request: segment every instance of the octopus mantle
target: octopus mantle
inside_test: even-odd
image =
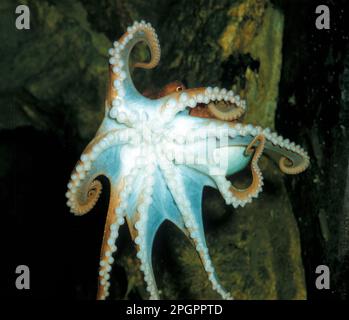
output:
[[[103,187],[98,177],[104,175],[110,180],[110,199],[101,252],[97,299],[108,298],[110,285],[110,274],[114,259],[119,228],[126,220],[137,249],[137,254],[151,300],[159,297],[151,261],[153,240],[158,229],[165,220],[171,221],[189,237],[196,248],[213,288],[225,299],[233,298],[220,284],[211,261],[205,239],[202,217],[202,194],[204,186],[210,186],[218,189],[227,203],[235,207],[243,206],[257,197],[263,186],[263,178],[257,163],[263,152],[277,162],[284,173],[296,174],[306,169],[310,160],[302,148],[267,129],[239,123],[239,119],[246,110],[246,102],[232,91],[212,87],[187,89],[182,86],[167,86],[164,93],[152,99],[139,93],[132,82],[129,67],[129,56],[133,47],[140,41],[146,42],[151,52],[151,60],[146,63],[136,63],[134,67],[150,69],[158,64],[160,57],[160,48],[157,36],[150,24],[143,22],[133,24],[110,51],[110,81],[105,107],[105,117],[95,137],[86,147],[71,176],[67,191],[68,205],[74,214],[82,215],[90,211],[97,201]],[[253,182],[245,189],[238,189],[226,178],[250,165]],[[207,110],[209,117],[198,116],[197,108]]]

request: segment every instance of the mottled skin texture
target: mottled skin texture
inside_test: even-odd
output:
[[[98,177],[104,175],[110,180],[110,199],[102,246],[97,299],[105,299],[109,296],[110,274],[114,260],[113,255],[117,249],[116,242],[120,225],[127,221],[131,236],[137,247],[137,254],[151,300],[160,298],[151,263],[153,240],[158,229],[165,220],[172,222],[190,238],[198,253],[213,288],[225,299],[233,298],[220,284],[208,253],[202,219],[202,194],[204,186],[210,186],[218,189],[227,203],[236,207],[245,205],[257,197],[263,186],[262,174],[257,163],[263,152],[278,163],[281,170],[289,174],[295,174],[307,169],[309,158],[303,149],[267,129],[242,124],[238,121],[246,109],[245,102],[230,90],[215,88],[202,88],[188,89],[179,82],[170,83],[157,93],[151,91],[140,94],[132,83],[129,67],[129,56],[132,49],[138,42],[146,42],[151,52],[151,60],[147,62],[137,62],[134,67],[149,69],[157,65],[160,58],[160,48],[156,34],[150,24],[136,22],[121,38],[110,51],[110,80],[106,102],[105,117],[95,137],[86,148],[72,174],[67,193],[68,203],[73,213],[79,215],[87,213],[95,204],[102,190]],[[239,189],[225,178],[243,169],[249,165],[252,173],[252,182],[246,189]]]

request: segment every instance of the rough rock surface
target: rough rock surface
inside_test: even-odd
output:
[[[281,80],[279,101],[276,121],[278,130],[306,147],[311,157],[311,166],[305,174],[287,178],[287,188],[290,193],[293,210],[297,218],[301,236],[302,250],[308,293],[313,298],[322,298],[327,297],[348,299],[349,248],[348,209],[348,179],[349,147],[347,140],[349,135],[348,70],[349,49],[348,44],[348,32],[345,22],[349,12],[348,3],[340,0],[333,7],[329,0],[326,4],[330,7],[331,19],[330,30],[317,30],[314,26],[314,20],[309,19],[317,5],[317,0],[304,3],[303,10],[299,10],[298,4],[291,1],[279,1],[283,11],[287,13],[285,19],[285,34],[296,35],[284,42],[283,53],[284,59]],[[326,264],[331,270],[331,290],[319,290],[315,288],[316,266]]]

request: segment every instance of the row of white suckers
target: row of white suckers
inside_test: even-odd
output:
[[[125,88],[123,86],[123,81],[127,77],[126,72],[123,68],[127,62],[121,60],[121,52],[125,47],[128,42],[132,39],[135,33],[141,30],[148,30],[154,43],[158,46],[158,50],[160,50],[157,36],[154,30],[149,23],[141,22],[135,22],[133,26],[127,29],[128,34],[117,42],[114,42],[114,48],[109,49],[109,53],[111,56],[109,62],[112,66],[112,70],[117,76],[117,78],[113,84],[117,92],[117,97],[112,102],[112,106],[109,116],[121,123],[134,124],[138,122],[139,118],[137,113],[126,109],[124,103]],[[178,99],[174,98],[171,98],[166,102],[164,111],[169,111],[171,120],[173,115],[183,110],[187,107],[194,108],[197,104],[202,103],[208,104],[209,102],[220,101],[224,101],[229,102],[245,110],[246,108],[246,102],[240,99],[240,97],[230,90],[208,87],[204,92],[190,95],[184,92],[179,95]]]
[[[120,193],[120,201],[119,205],[115,210],[115,221],[110,226],[110,235],[107,241],[108,248],[105,252],[100,262],[100,272],[99,270],[100,281],[103,291],[100,298],[104,299],[109,296],[110,278],[110,273],[114,260],[112,256],[117,249],[115,243],[117,238],[120,225],[124,223],[124,218],[126,214],[128,199],[133,189],[133,185],[137,177],[140,173],[141,168],[134,167],[124,179],[125,183],[123,189]],[[147,176],[144,181],[143,192],[141,192],[142,198],[137,208],[141,218],[134,224],[138,232],[135,242],[139,247],[137,255],[141,262],[141,269],[144,274],[144,278],[147,284],[147,289],[153,299],[157,298],[157,291],[151,272],[149,265],[149,260],[151,263],[151,258],[147,257],[146,254],[145,242],[146,224],[148,216],[148,209],[152,201],[152,191],[154,183],[153,171],[155,170],[155,167],[148,164]]]
[[[127,34],[118,41],[114,41],[114,48],[109,49],[109,54],[111,57],[108,62],[112,65],[112,71],[117,75],[117,79],[114,81],[113,85],[117,92],[117,96],[112,102],[112,107],[109,114],[111,118],[116,119],[121,123],[134,124],[139,121],[138,115],[136,112],[132,112],[124,107],[124,101],[125,89],[123,85],[123,81],[127,78],[127,74],[124,68],[129,61],[122,61],[121,54],[124,49],[129,41],[132,40],[136,32],[147,32],[153,45],[157,47],[158,52],[160,52],[160,47],[159,43],[158,38],[154,29],[151,24],[144,21],[139,22],[135,21],[133,25],[127,28]],[[124,58],[128,58],[127,53]]]
[[[190,236],[196,244],[196,249],[201,255],[204,267],[209,279],[212,284],[213,289],[217,291],[224,299],[231,299],[230,295],[223,289],[216,278],[214,269],[206,246],[200,236],[199,227],[195,220],[195,216],[192,210],[190,203],[185,194],[185,188],[182,181],[180,181],[180,176],[176,172],[176,167],[160,155],[159,160],[160,167],[165,177],[166,182],[182,215],[185,225],[190,234]]]
[[[118,61],[118,57],[115,57],[115,54],[119,54],[126,46],[130,40],[132,40],[136,32],[141,32],[139,31],[148,32],[148,36],[152,38],[148,40],[155,44],[160,48],[160,46],[158,38],[154,28],[152,27],[150,23],[147,23],[143,20],[139,22],[135,21],[133,25],[128,27],[127,30],[127,34],[123,36],[120,40],[113,43],[114,47],[114,48],[109,49],[109,54]],[[114,64],[112,60],[111,62],[112,66]]]
[[[300,147],[276,134],[271,132],[269,128],[264,129],[250,125],[235,124],[233,128],[225,124],[216,126],[212,123],[209,127],[197,129],[191,132],[191,136],[179,135],[172,137],[168,134],[164,142],[166,143],[173,138],[173,142],[180,144],[192,143],[195,138],[204,139],[208,137],[221,137],[221,130],[227,133],[230,138],[249,135],[256,136],[262,133],[272,144],[301,155],[303,157],[308,160],[309,158],[305,151]],[[122,144],[131,143],[135,141],[139,142],[139,131],[131,128],[124,128],[126,129],[117,130],[109,133],[97,143],[94,145],[89,153],[84,153],[81,157],[81,162],[76,166],[75,171],[71,176],[71,180],[68,184],[68,191],[66,195],[68,199],[68,207],[69,205],[73,210],[75,206],[74,195],[76,193],[81,181],[85,178],[86,174],[91,168],[91,164],[102,152],[111,147],[118,144]]]
[[[190,235],[196,243],[196,248],[202,257],[205,269],[212,284],[213,289],[217,291],[224,299],[231,299],[231,297],[221,286],[216,278],[213,266],[209,256],[207,246],[205,246],[198,231],[198,227],[192,214],[190,204],[184,193],[184,186],[177,178],[175,171],[175,167],[165,159],[159,159],[161,167],[165,174],[166,181],[174,195],[177,204],[182,214],[186,227],[191,230]],[[138,232],[135,242],[139,247],[137,255],[141,262],[141,269],[143,272],[147,290],[150,294],[150,299],[159,299],[158,292],[151,268],[151,257],[147,257],[147,251],[145,239],[147,230],[148,211],[152,201],[152,192],[154,184],[154,179],[153,175],[155,168],[153,161],[147,161],[147,175],[144,179],[144,184],[141,201],[137,208],[140,215],[139,220],[134,224]],[[120,205],[116,210],[116,222],[110,225],[111,234],[107,242],[109,247],[100,263],[101,268],[99,274],[101,278],[100,281],[103,291],[100,298],[104,299],[109,296],[111,263],[115,260],[111,258],[116,249],[115,242],[118,234],[117,231],[121,221],[125,214],[125,204],[131,189],[130,186],[134,181],[139,172],[140,168],[133,168],[130,173],[125,179],[125,187],[120,194]]]
[[[232,205],[235,208],[240,207],[238,206],[244,207],[247,203],[251,203],[253,199],[253,198],[257,198],[262,189],[264,183],[262,174],[257,164],[258,160],[256,158],[252,164],[253,168],[251,169],[254,170],[258,176],[258,185],[253,193],[249,194],[247,198],[243,200],[239,199],[234,196],[233,195],[230,190],[232,186],[231,182],[228,180],[223,176],[218,176],[214,177],[215,182],[218,188],[224,199],[228,205]]]
[[[224,89],[207,87],[206,89],[201,92],[195,93],[189,93],[183,92],[178,95],[178,97],[169,97],[167,101],[164,104],[164,108],[156,116],[159,118],[155,121],[161,121],[165,124],[172,120],[177,113],[182,111],[188,107],[190,108],[194,108],[201,103],[206,104],[223,101],[233,104],[245,111],[246,109],[246,104],[245,100],[242,100],[239,95],[235,95],[233,91]],[[109,113],[110,117],[117,120],[120,123],[135,126],[139,123],[141,116],[139,110],[134,110],[126,109],[123,99],[124,91],[120,80],[114,80],[114,86],[119,94],[112,102],[112,107]]]
[[[230,90],[207,87],[204,93],[199,93],[196,95],[189,95],[184,92],[180,95],[178,100],[174,98],[170,98],[166,103],[169,108],[183,110],[186,106],[193,108],[199,103],[203,103],[207,104],[212,101],[219,101],[224,100],[235,104],[241,108],[246,109],[246,102],[240,99],[239,95],[234,95],[234,92]],[[121,69],[125,65],[120,56],[120,52],[124,49],[126,45],[133,37],[136,32],[140,30],[148,30],[151,34],[155,42],[159,45],[158,39],[155,30],[151,25],[143,20],[139,22],[135,21],[133,25],[127,28],[128,34],[119,41],[114,42],[114,48],[110,49],[109,52],[111,56],[110,62],[113,66],[113,71],[120,75],[120,81],[115,79],[114,84],[115,88],[121,90],[122,89],[122,82],[126,76],[125,71]],[[268,140],[274,144],[279,146],[301,154],[307,156],[303,149],[288,140],[283,138],[275,133],[271,133],[268,128],[263,130],[259,127],[254,127],[250,125],[243,126],[243,125],[238,124],[233,128],[229,128],[229,137],[235,137],[234,130],[236,130],[236,134],[242,135],[246,135],[246,131],[254,136],[258,134],[264,134]],[[127,110],[121,110],[123,105],[122,98],[124,91],[122,91],[122,94],[112,102],[113,106],[110,113],[113,118],[120,118],[122,124],[131,116],[130,123],[137,123],[139,120],[137,113]],[[220,134],[218,129],[215,134]],[[177,139],[182,141],[182,136]],[[124,114],[124,112],[128,112],[128,114]]]
[[[224,101],[235,105],[245,111],[246,109],[246,100],[241,99],[239,95],[235,95],[233,91],[225,89],[226,88],[221,89],[217,87],[207,87],[206,89],[198,91],[198,93],[191,93],[183,92],[179,94],[178,99],[174,98],[171,98],[166,102],[164,110],[169,111],[173,110],[177,112],[183,111],[186,107],[193,108],[202,103],[207,105],[211,102],[217,102]]]
[[[147,245],[152,245],[146,242],[147,233],[148,231],[147,224],[149,216],[149,208],[153,201],[153,190],[155,182],[154,174],[156,167],[153,159],[147,163],[148,158],[144,158],[144,167],[138,170],[146,172],[146,175],[143,182],[143,189],[142,189],[140,202],[137,207],[137,210],[139,214],[139,220],[135,223],[135,227],[137,231],[137,237],[135,238],[135,242],[139,247],[137,255],[141,262],[140,268],[144,275],[144,279],[146,284],[146,288],[150,295],[150,299],[158,299],[158,292],[155,281],[152,271],[151,267],[152,259],[147,253]],[[138,163],[141,168],[142,163]]]

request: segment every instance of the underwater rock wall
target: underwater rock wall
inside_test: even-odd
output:
[[[275,8],[267,1],[244,1],[237,5],[233,5],[228,12],[229,19],[226,27],[219,41],[222,48],[223,61],[228,60],[226,64],[233,63],[233,62],[242,64],[241,59],[246,58],[250,60],[246,67],[245,73],[237,72],[230,74],[231,79],[238,78],[238,88],[242,89],[242,93],[246,98],[250,112],[246,116],[245,121],[249,123],[256,124],[266,127],[274,128],[274,120],[277,101],[282,59],[283,15],[279,10]]]
[[[66,127],[74,127],[79,138],[86,139],[95,133],[101,120],[104,107],[103,102],[106,88],[107,74],[107,50],[110,44],[106,36],[93,30],[87,20],[87,11],[79,1],[24,1],[31,9],[31,29],[26,31],[19,31],[14,28],[15,20],[15,4],[11,1],[2,1],[2,27],[1,39],[3,44],[2,53],[0,86],[1,90],[0,103],[8,110],[4,113],[12,116],[10,120],[2,117],[0,121],[0,129],[12,128],[29,125],[41,130],[52,130],[62,136]]]
[[[305,173],[296,177],[287,177],[286,183],[301,234],[302,254],[306,276],[308,295],[313,298],[348,298],[349,261],[348,194],[349,133],[348,72],[349,51],[346,21],[349,12],[347,1],[337,1],[335,6],[329,1],[323,1],[331,9],[331,30],[316,30],[314,23],[314,9],[318,5],[317,1],[305,1],[300,11],[299,2],[287,1],[277,1],[285,15],[285,25],[283,55],[283,66],[280,84],[280,92],[276,122],[276,129],[307,148],[311,159],[311,166]],[[326,264],[331,270],[331,290],[317,290],[315,286],[316,266]]]

